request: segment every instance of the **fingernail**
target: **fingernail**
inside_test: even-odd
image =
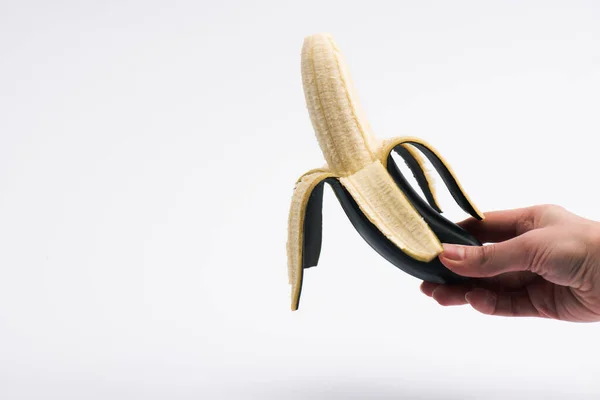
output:
[[[468,302],[466,303],[472,304],[472,301],[474,296],[473,292],[467,292],[465,295],[465,300]]]
[[[465,257],[465,250],[463,246],[454,245],[452,244],[448,244],[444,243],[443,246],[443,253],[440,255],[447,259],[456,261],[463,260]]]

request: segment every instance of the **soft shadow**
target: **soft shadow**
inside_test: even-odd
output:
[[[301,399],[322,400],[356,400],[360,399],[383,400],[395,399],[426,400],[467,400],[475,398],[467,393],[444,393],[443,388],[435,389],[435,383],[428,387],[419,388],[417,383],[407,387],[406,382],[395,385],[381,384],[364,381],[338,381],[300,380],[256,383],[243,388],[236,388],[249,399],[278,400],[282,399],[291,400]]]

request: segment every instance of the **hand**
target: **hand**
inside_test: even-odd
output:
[[[470,304],[475,310],[488,315],[538,317],[577,322],[587,322],[600,321],[600,223],[577,216],[558,206],[545,205],[526,208],[486,213],[483,221],[469,219],[458,224],[482,241],[483,246],[472,246],[444,245],[444,251],[440,256],[441,262],[449,269],[460,275],[476,278],[468,284],[454,285],[442,285],[425,282],[421,285],[421,291],[445,306]]]

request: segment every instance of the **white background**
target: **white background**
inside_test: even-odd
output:
[[[466,307],[443,308],[419,292],[419,282],[382,259],[357,235],[330,191],[326,191],[323,251],[319,267],[307,271],[300,311],[290,313],[285,250],[287,215],[294,180],[305,171],[324,164],[305,107],[300,75],[300,51],[305,35],[330,31],[345,55],[366,112],[377,136],[415,135],[429,141],[447,158],[472,198],[483,211],[555,202],[582,216],[599,220],[597,175],[600,96],[600,6],[594,1],[451,1],[156,1],[0,1],[0,399],[410,399],[598,398],[600,394],[600,325],[486,317]],[[449,219],[466,217],[441,186],[442,202]]]

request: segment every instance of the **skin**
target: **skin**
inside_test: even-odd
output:
[[[486,213],[483,222],[470,218],[458,224],[480,240],[485,246],[464,246],[444,244],[444,251],[439,258],[446,267],[460,275],[477,278],[467,285],[442,285],[423,282],[420,290],[443,306],[469,305],[483,314],[510,317],[539,317],[574,322],[591,322],[600,321],[600,223],[580,217],[557,205],[543,205],[524,208]]]

